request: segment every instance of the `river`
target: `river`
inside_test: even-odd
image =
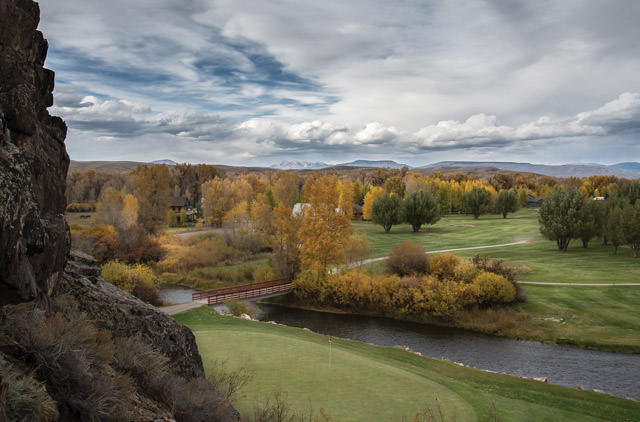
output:
[[[543,344],[538,342],[525,341],[485,335],[464,330],[432,326],[383,318],[319,312],[287,308],[268,304],[258,304],[261,310],[259,319],[295,327],[306,328],[322,334],[351,339],[382,346],[404,345],[425,356],[439,359],[443,358],[475,368],[527,377],[546,377],[549,383],[563,385],[576,388],[580,386],[590,390],[597,389],[619,397],[630,397],[640,401],[640,355],[619,354]],[[161,291],[162,296],[176,303],[190,300],[192,290],[175,288]]]

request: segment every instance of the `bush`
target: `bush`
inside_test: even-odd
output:
[[[481,305],[487,305],[495,303],[510,303],[514,301],[516,294],[516,288],[506,278],[500,275],[482,271],[473,281],[473,285],[475,288],[477,303]]]
[[[456,273],[456,269],[461,262],[461,259],[452,254],[446,253],[444,254],[440,254],[430,259],[429,266],[429,273],[442,281],[455,279]]]
[[[471,262],[466,260],[462,260],[454,269],[454,278],[457,282],[461,283],[468,284],[472,283],[474,278],[479,274],[480,270]]]
[[[157,306],[161,304],[156,287],[156,279],[151,268],[144,264],[127,265],[118,261],[111,261],[101,266],[102,274],[103,279],[128,292],[146,302]]]
[[[254,282],[260,282],[272,280],[276,279],[277,277],[272,267],[269,263],[266,262],[259,265],[252,273],[252,278]]]
[[[234,316],[239,316],[243,314],[247,314],[253,318],[259,313],[259,309],[255,306],[251,305],[244,301],[236,300],[229,300],[222,303],[228,308],[230,314]]]
[[[10,421],[27,421],[42,422],[57,421],[59,414],[57,408],[56,403],[47,392],[44,384],[36,380],[30,375],[22,374],[10,364],[0,354],[0,419],[4,416]]]
[[[20,305],[11,308],[5,307],[5,317],[0,335],[17,349],[15,354],[28,365],[34,369],[39,378],[46,382],[48,392],[57,402],[61,420],[67,420],[73,415],[73,419],[93,421],[129,421],[131,418],[133,385],[129,377],[112,371],[109,365],[113,359],[113,346],[110,333],[96,328],[84,313],[78,312],[73,306],[66,308],[64,313],[58,312],[48,316],[42,311],[29,309],[29,305]]]
[[[428,258],[422,245],[414,242],[405,242],[396,246],[390,255],[387,261],[387,267],[391,272],[401,276],[413,274],[424,274],[427,272],[428,264]]]
[[[518,270],[523,271],[531,270],[526,267],[517,267],[507,264],[502,260],[489,260],[487,255],[482,256],[480,255],[476,255],[470,260],[479,270],[498,274],[504,277],[510,282],[514,283]]]

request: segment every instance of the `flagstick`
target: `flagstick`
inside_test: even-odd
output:
[[[329,343],[330,349],[329,360],[330,366],[331,368],[332,360],[332,352],[331,354],[332,349],[332,345],[333,344]]]

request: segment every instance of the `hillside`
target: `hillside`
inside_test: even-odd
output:
[[[423,166],[422,169],[432,169],[442,171],[439,169],[462,168],[472,167],[479,169],[486,167],[495,168],[501,170],[532,173],[560,178],[575,177],[579,178],[597,175],[609,175],[622,178],[635,179],[640,178],[640,174],[619,169],[599,165],[581,164],[547,165],[511,162],[451,161],[443,161]]]

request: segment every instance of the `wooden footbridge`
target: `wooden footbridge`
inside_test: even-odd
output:
[[[205,303],[205,299],[208,305],[216,305],[228,300],[245,300],[263,298],[282,295],[289,293],[293,287],[293,283],[285,278],[268,281],[228,287],[202,291],[192,293],[192,302]]]

